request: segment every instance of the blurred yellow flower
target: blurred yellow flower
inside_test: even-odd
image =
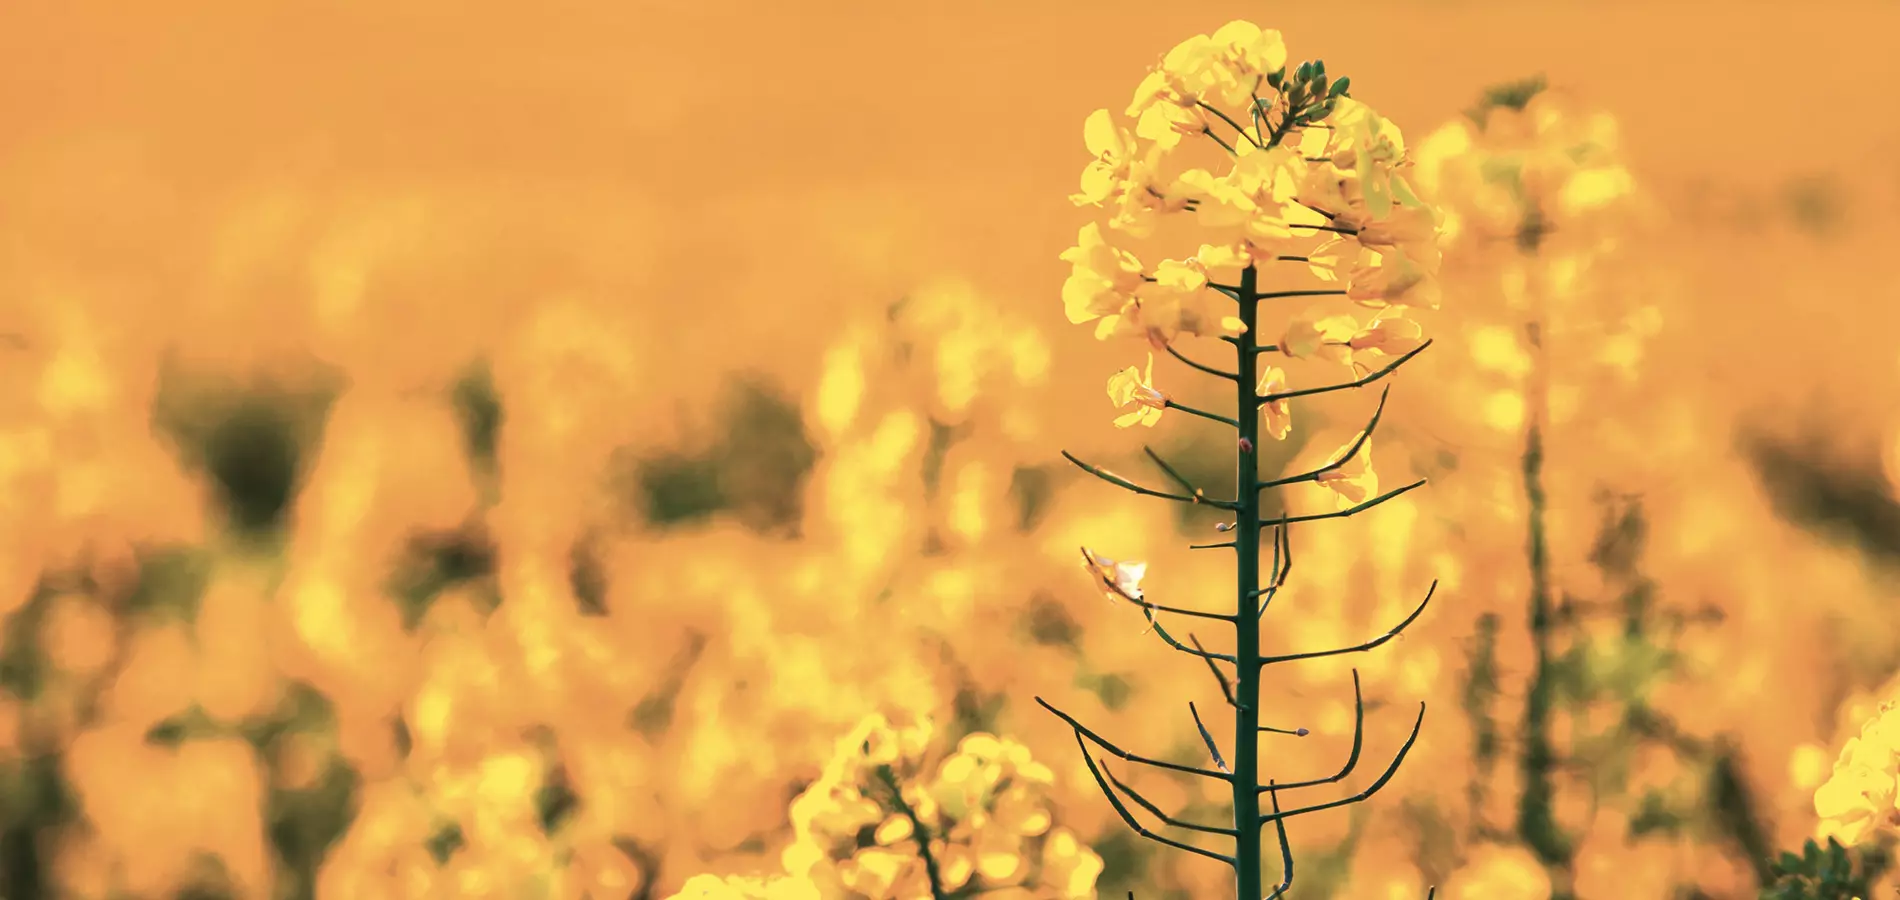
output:
[[[1325,466],[1339,465],[1317,476],[1317,482],[1335,493],[1339,508],[1343,509],[1364,501],[1378,492],[1378,477],[1372,466],[1371,458],[1372,442],[1368,436],[1349,460],[1340,461],[1360,438],[1356,437],[1340,448],[1326,462]]]
[[[1278,440],[1284,440],[1290,431],[1290,399],[1280,398],[1264,403],[1261,408],[1263,423],[1267,433]],[[1266,397],[1289,390],[1286,373],[1282,369],[1270,365],[1265,367],[1258,381],[1256,392],[1259,397]]]
[[[1168,397],[1152,385],[1153,354],[1149,353],[1145,369],[1139,370],[1132,366],[1113,375],[1108,379],[1106,390],[1111,401],[1119,408],[1135,404],[1137,408],[1116,418],[1113,423],[1120,429],[1139,424],[1150,428],[1159,420],[1168,403]]]
[[[1380,316],[1345,342],[1351,353],[1351,364],[1358,376],[1363,377],[1370,373],[1372,365],[1388,358],[1401,356],[1418,348],[1424,342],[1422,326],[1416,321],[1394,314]]]
[[[1290,358],[1299,359],[1319,357],[1345,364],[1349,361],[1349,349],[1346,343],[1361,331],[1358,320],[1349,315],[1320,316],[1317,308],[1292,318],[1279,341],[1280,352]]]

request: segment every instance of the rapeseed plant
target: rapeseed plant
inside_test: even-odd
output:
[[[1229,612],[1163,605],[1142,589],[1146,565],[1082,548],[1083,563],[1109,599],[1141,608],[1151,631],[1171,649],[1202,660],[1213,672],[1232,712],[1235,740],[1223,753],[1194,704],[1187,704],[1212,766],[1184,765],[1127,751],[1039,696],[1036,701],[1071,727],[1088,769],[1122,820],[1145,839],[1232,866],[1237,898],[1282,897],[1295,874],[1286,823],[1296,817],[1363,801],[1389,782],[1418,737],[1425,710],[1383,774],[1364,790],[1345,798],[1288,808],[1282,792],[1340,782],[1356,767],[1363,741],[1364,705],[1355,673],[1356,724],[1352,754],[1335,775],[1286,783],[1264,775],[1258,762],[1262,734],[1307,734],[1266,724],[1261,717],[1262,672],[1268,665],[1370,650],[1396,636],[1422,613],[1426,602],[1383,636],[1353,646],[1281,655],[1263,653],[1259,622],[1292,570],[1291,526],[1355,515],[1422,486],[1419,480],[1381,493],[1370,446],[1386,396],[1362,431],[1315,470],[1276,479],[1261,472],[1260,441],[1286,439],[1293,425],[1291,400],[1370,386],[1430,345],[1408,309],[1437,306],[1439,214],[1416,196],[1406,178],[1407,156],[1401,131],[1351,95],[1348,77],[1331,78],[1320,60],[1290,66],[1281,33],[1237,20],[1174,46],[1143,79],[1126,111],[1132,130],[1104,108],[1087,117],[1083,138],[1092,155],[1073,202],[1105,211],[1108,221],[1087,223],[1063,258],[1074,266],[1061,295],[1070,322],[1093,323],[1098,339],[1134,337],[1194,370],[1233,384],[1233,415],[1186,405],[1162,387],[1149,352],[1144,365],[1116,372],[1106,384],[1120,427],[1154,427],[1171,411],[1234,430],[1236,496],[1213,498],[1152,450],[1145,452],[1180,490],[1150,488],[1064,453],[1074,465],[1125,490],[1173,502],[1213,506],[1234,516],[1218,528],[1232,540],[1201,547],[1232,549],[1237,559],[1235,604]],[[1231,790],[1231,825],[1190,822],[1169,815],[1098,761],[1092,747],[1124,761],[1225,783]],[[1327,489],[1335,498],[1334,510],[1268,517],[1261,493],[1306,483]],[[1122,241],[1169,237],[1183,218],[1200,227],[1196,252],[1148,266]],[[1301,299],[1343,300],[1372,311],[1371,317],[1322,307],[1292,315],[1273,343],[1263,343],[1263,302]],[[1162,614],[1224,623],[1235,628],[1233,653],[1210,652],[1194,634],[1180,641],[1161,621]],[[1298,389],[1274,359],[1317,360],[1347,367],[1352,377]],[[1178,345],[1188,337],[1216,338],[1232,346],[1236,362],[1231,370],[1197,361]],[[1143,825],[1124,801],[1131,801],[1168,829],[1217,838],[1231,849],[1215,850]],[[1267,894],[1262,837],[1271,824],[1279,845],[1280,882]],[[1262,546],[1269,539],[1274,551],[1264,569]]]

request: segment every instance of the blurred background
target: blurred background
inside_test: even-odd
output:
[[[1231,581],[1221,558],[1185,552],[1216,520],[1130,497],[1066,467],[1060,449],[1133,474],[1145,440],[1222,494],[1223,435],[1185,417],[1118,432],[1102,380],[1139,357],[1062,318],[1060,260],[1089,211],[1072,207],[1089,111],[1120,108],[1160,52],[1238,17],[1283,30],[1294,60],[1317,57],[1399,127],[1457,221],[1430,352],[1397,376],[1377,461],[1390,485],[1415,472],[1434,484],[1365,516],[1298,532],[1294,583],[1267,622],[1267,646],[1296,651],[1378,635],[1441,581],[1427,617],[1379,651],[1283,669],[1265,686],[1277,724],[1314,733],[1269,744],[1268,771],[1283,780],[1331,773],[1352,743],[1351,666],[1366,684],[1366,758],[1341,795],[1372,780],[1427,701],[1424,735],[1396,779],[1370,802],[1297,821],[1301,897],[1663,897],[1755,897],[1773,856],[1818,832],[1814,793],[1900,668],[1900,406],[1900,128],[1892,114],[1894,3],[1367,1],[1346,6],[1103,2],[382,4],[210,1],[190,5],[22,2],[0,16],[0,897],[669,897],[692,875],[771,875],[799,840],[787,810],[867,714],[928,718],[940,750],[977,731],[1017,740],[1051,771],[1051,814],[1099,858],[1101,895],[1175,898],[1228,890],[1225,870],[1139,841],[1113,817],[1041,694],[1139,752],[1198,760],[1183,700],[1219,706],[1208,672],[1156,643],[1135,611],[1105,603],[1077,569],[1077,545],[1150,562],[1149,593],[1215,603]],[[1296,433],[1267,462],[1298,472],[1360,427],[1370,396],[1295,403]],[[1216,816],[1218,797],[1144,777],[1156,801]],[[1192,373],[1163,359],[1162,385],[1195,398]],[[1558,202],[1582,172],[1600,203]]]

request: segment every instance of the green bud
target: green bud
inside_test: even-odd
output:
[[[1324,97],[1329,96],[1328,89],[1328,80],[1325,74],[1322,72],[1317,74],[1314,80],[1312,90],[1315,97]]]
[[[1334,98],[1345,96],[1350,84],[1350,76],[1340,76],[1342,77],[1333,83],[1329,93],[1329,97]]]
[[[1285,74],[1285,66],[1282,67],[1266,75],[1266,83],[1277,90],[1281,87]]]
[[[1323,80],[1325,77],[1325,68],[1323,60],[1316,59],[1314,62],[1314,72],[1316,76]]]
[[[1295,79],[1296,83],[1305,83],[1310,81],[1312,76],[1312,63],[1309,61],[1303,61],[1296,71]]]

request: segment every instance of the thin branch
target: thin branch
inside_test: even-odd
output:
[[[1417,608],[1400,623],[1387,632],[1362,644],[1329,650],[1260,658],[1259,663],[1263,666],[1284,662],[1324,657],[1371,650],[1399,635],[1411,624],[1418,619],[1429,603],[1435,590],[1438,581],[1434,580],[1425,597]]]
[[[1171,342],[1163,345],[1163,349],[1177,360],[1198,371],[1231,381],[1238,381],[1237,374],[1200,363],[1188,357],[1175,349]]]
[[[1182,608],[1153,603],[1144,596],[1138,597],[1129,593],[1105,573],[1101,573],[1095,564],[1095,557],[1085,548],[1081,548],[1084,559],[1097,574],[1097,578],[1104,589],[1149,613],[1152,620],[1152,612],[1166,612],[1191,617],[1230,622],[1235,621],[1234,615]]]
[[[1345,290],[1333,289],[1305,289],[1256,294],[1257,299],[1266,300],[1305,297],[1344,296],[1349,293]]]
[[[1155,804],[1128,785],[1118,779],[1106,765],[1102,763],[1101,770],[1108,781],[1117,789],[1163,823],[1169,826],[1202,833],[1233,837],[1236,833],[1235,829],[1187,822],[1168,815]]]
[[[1069,725],[1080,736],[1086,738],[1110,754],[1120,759],[1165,770],[1197,775],[1231,783],[1231,776],[1217,771],[1182,765],[1130,753],[1103,738],[1066,713],[1037,696],[1036,702]]]
[[[1426,479],[1420,479],[1414,482],[1345,509],[1334,512],[1287,517],[1277,520],[1261,520],[1261,526],[1271,525],[1276,521],[1288,525],[1331,519],[1348,517],[1370,509],[1401,495],[1423,486],[1427,483]]]
[[[1224,112],[1213,106],[1203,101],[1197,101],[1196,105],[1206,111],[1214,114],[1227,124],[1234,128],[1239,135],[1257,148],[1262,147],[1252,136],[1248,134],[1247,129],[1236,122]],[[1212,134],[1210,128],[1207,133]]]
[[[1364,801],[1384,787],[1396,773],[1419,736],[1425,712],[1425,704],[1421,703],[1420,713],[1410,734],[1384,773],[1371,785],[1359,793],[1345,798],[1298,809],[1264,815],[1258,820],[1262,824]]]
[[[1256,482],[1255,489],[1260,490],[1311,481],[1316,482],[1324,475],[1339,469],[1358,455],[1379,424],[1391,388],[1382,389],[1377,406],[1368,423],[1352,444],[1333,461],[1313,470],[1297,475],[1265,481]]]
[[[1354,771],[1362,753],[1364,732],[1363,731],[1365,710],[1359,673],[1355,667],[1353,671],[1353,682],[1355,698],[1355,715],[1353,741],[1348,759],[1339,771],[1333,775],[1297,782],[1292,782],[1272,787],[1258,787],[1257,791],[1263,793],[1279,790],[1287,790],[1311,787],[1340,782]]]
[[[1237,429],[1239,425],[1238,421],[1232,418],[1186,406],[1167,399],[1165,403],[1165,408],[1177,410],[1186,414],[1221,423]]]
[[[1145,454],[1175,482],[1194,496],[1205,498],[1205,492],[1195,486],[1183,475],[1148,446],[1144,445],[1143,450]],[[1202,502],[1221,508],[1233,510],[1239,507],[1234,501],[1211,501],[1203,499]]]
[[[1063,457],[1082,470],[1104,481],[1140,495],[1160,498],[1178,502],[1208,505],[1227,510],[1237,510],[1238,506],[1232,501],[1208,499],[1197,492],[1193,495],[1186,495],[1157,490],[1141,486],[1097,466],[1084,462],[1066,450],[1060,452]]]
[[[1229,706],[1236,709],[1240,708],[1235,694],[1233,682],[1215,665],[1213,660],[1204,657],[1204,660],[1220,686],[1224,697]],[[1196,636],[1190,633],[1189,638],[1195,648],[1205,653],[1205,649]]]
[[[1291,885],[1294,875],[1294,861],[1285,826],[1285,818],[1282,814],[1277,792],[1273,790],[1274,784],[1270,779],[1268,787],[1275,817],[1272,821],[1275,825],[1283,863],[1283,879],[1266,900],[1276,900],[1284,895]]]
[[[1232,541],[1209,544],[1194,544],[1188,545],[1188,549],[1195,550],[1217,549],[1228,548],[1237,548],[1237,542]]]
[[[1170,634],[1166,630],[1151,614],[1149,618],[1150,626],[1162,640],[1172,648],[1185,654],[1209,661],[1216,660],[1237,664],[1237,659],[1233,655],[1215,653],[1193,649],[1181,643]],[[1231,617],[1226,617],[1228,621],[1233,621]],[[1208,615],[1213,618],[1213,613]]]
[[[1261,398],[1264,403],[1363,387],[1380,380],[1423,351],[1432,344],[1432,340],[1426,340],[1419,346],[1396,358],[1381,369],[1353,381],[1319,387],[1286,391],[1267,395]]]
[[[1236,149],[1218,136],[1214,132],[1210,127],[1204,127],[1201,133],[1207,136],[1218,144],[1231,155],[1238,155]]]
[[[877,774],[891,792],[893,806],[912,825],[912,836],[918,847],[919,856],[923,863],[933,900],[948,900],[949,896],[944,887],[939,865],[930,846],[930,835],[920,816],[902,795],[902,789],[889,765],[880,765],[877,770]]]
[[[1257,619],[1262,617],[1279,591],[1285,584],[1290,573],[1293,562],[1290,540],[1290,530],[1287,526],[1288,520],[1283,510],[1281,518],[1275,525],[1275,542],[1271,580],[1263,592],[1263,598],[1257,610]]]
[[[1234,866],[1236,862],[1234,858],[1166,837],[1148,829],[1135,819],[1104,778],[1099,767],[1078,732],[1077,741],[1085,762],[1101,790],[1126,824],[1140,836],[1169,847],[1200,855]]]
[[[1231,774],[1232,770],[1225,761],[1219,751],[1214,740],[1199,716],[1198,711],[1191,700],[1188,705],[1193,719],[1208,751],[1219,770]]]

